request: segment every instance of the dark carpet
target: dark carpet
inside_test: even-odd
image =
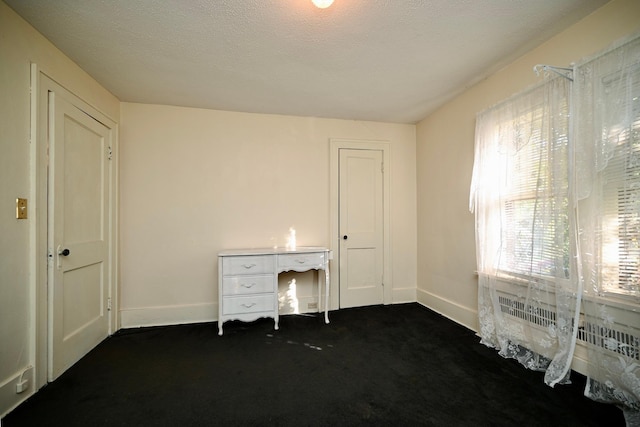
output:
[[[624,418],[619,408],[591,401],[583,396],[584,377],[573,373],[572,384],[550,388],[543,383],[543,374],[527,370],[514,361],[503,359],[493,350],[481,345],[473,332],[415,303],[341,310],[330,313],[331,325],[325,325],[319,315],[281,316],[279,331],[273,331],[273,321],[265,319],[251,323],[225,322],[225,335],[219,338],[216,323],[122,330],[106,340],[55,381],[48,385],[2,420],[3,427],[24,426],[312,426],[403,425],[448,426],[624,426]]]

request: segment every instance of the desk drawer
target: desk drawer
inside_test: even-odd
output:
[[[269,311],[273,312],[275,307],[275,298],[274,294],[267,294],[265,295],[239,296],[227,297],[223,297],[223,315],[250,313]]]
[[[274,272],[274,256],[267,256],[257,255],[255,256],[225,256],[223,259],[223,274],[226,276],[231,276],[248,274],[253,275],[257,274],[272,273]]]
[[[316,269],[324,267],[324,252],[320,253],[295,253],[278,255],[278,271],[298,270],[305,271],[311,269]]]
[[[223,277],[223,295],[255,294],[271,292],[275,292],[275,284],[274,275],[261,275],[257,276],[239,275],[237,276],[227,276]]]

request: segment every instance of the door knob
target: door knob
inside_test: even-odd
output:
[[[69,255],[71,251],[67,248],[62,249],[61,245],[60,245],[58,246],[57,247],[57,253],[58,255],[56,265],[57,263],[57,269],[61,269],[62,265],[62,262],[61,257],[65,257]]]
[[[344,240],[347,240],[348,238],[347,234],[346,236],[345,234],[343,237]]]

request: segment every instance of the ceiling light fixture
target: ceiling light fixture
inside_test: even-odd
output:
[[[321,9],[323,9],[327,8],[332,5],[332,4],[334,0],[312,0],[313,4],[317,7]]]

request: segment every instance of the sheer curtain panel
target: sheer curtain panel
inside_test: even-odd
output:
[[[578,312],[581,293],[577,288],[578,280],[571,280],[575,267],[571,256],[568,169],[568,144],[570,80],[557,76],[524,93],[517,95],[477,116],[475,156],[469,207],[476,217],[476,241],[479,284],[479,299],[478,303],[481,343],[498,349],[501,356],[516,359],[529,368],[546,371],[545,380],[550,386],[565,380],[571,361],[576,333],[572,327]]]
[[[575,124],[577,205],[579,234],[580,279],[584,285],[584,318],[579,326],[588,350],[588,384],[584,394],[595,400],[618,403],[623,407],[628,425],[640,425],[640,156],[640,38],[636,38],[602,55],[575,67]]]

